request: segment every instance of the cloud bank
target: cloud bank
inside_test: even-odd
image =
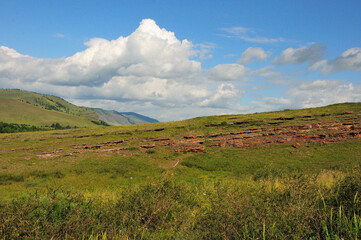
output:
[[[322,60],[325,47],[318,43],[298,48],[287,48],[279,56],[270,61],[271,52],[259,47],[248,47],[236,61],[229,63],[219,64],[207,69],[202,68],[202,60],[213,58],[212,51],[219,46],[212,43],[195,44],[185,39],[180,41],[174,33],[158,26],[153,19],[144,19],[133,33],[128,36],[122,36],[114,40],[99,38],[93,38],[85,43],[87,48],[69,57],[54,59],[37,58],[22,54],[5,46],[0,46],[0,87],[5,88],[15,88],[57,95],[69,100],[75,104],[124,111],[135,111],[163,121],[183,119],[197,116],[234,113],[256,112],[286,108],[311,107],[346,101],[361,101],[361,85],[339,80],[303,80],[292,78],[285,72],[280,72],[276,69],[281,65],[309,63],[309,70],[321,69],[321,73],[326,74],[346,70],[361,71],[361,48],[352,48],[347,50],[339,57],[333,60]],[[258,36],[252,29],[237,27],[224,30],[230,35],[244,39]],[[283,42],[278,40],[257,38],[257,43]],[[279,88],[286,89],[278,97],[271,91],[280,92]],[[250,69],[256,65],[259,69]]]
[[[141,22],[139,27],[129,36],[110,41],[102,38],[94,38],[85,43],[87,49],[65,58],[53,59],[36,58],[21,54],[7,47],[0,47],[0,82],[2,87],[9,88],[18,88],[55,94],[70,99],[88,99],[82,103],[89,104],[93,98],[100,101],[111,100],[119,102],[128,102],[138,106],[150,104],[154,106],[174,108],[189,107],[226,106],[228,101],[238,96],[229,93],[225,86],[231,90],[235,87],[231,84],[225,85],[205,80],[202,75],[201,62],[190,59],[198,53],[192,43],[187,40],[178,40],[174,33],[161,28],[152,19],[146,19]],[[201,45],[200,58],[205,57],[205,50],[215,46]],[[241,76],[246,69],[241,66],[234,74]],[[158,113],[146,112],[155,118]],[[130,105],[127,110],[137,111]]]

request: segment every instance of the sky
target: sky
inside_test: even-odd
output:
[[[59,96],[79,106],[96,107],[123,112],[136,112],[163,121],[171,121],[211,115],[249,113],[323,106],[336,103],[361,101],[361,1],[357,0],[304,0],[300,1],[284,0],[215,1],[185,0],[180,1],[166,0],[143,1],[109,0],[58,0],[0,0],[0,88],[14,88]]]

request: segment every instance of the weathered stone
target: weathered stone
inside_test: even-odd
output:
[[[143,145],[139,146],[142,148],[146,148],[146,149],[150,148],[154,148],[156,146],[154,145]]]
[[[200,147],[195,147],[189,148],[188,147],[187,152],[200,153],[204,152],[205,148],[206,147],[202,146]]]
[[[293,144],[292,147],[297,148],[298,148],[302,145],[301,144],[297,142]]]

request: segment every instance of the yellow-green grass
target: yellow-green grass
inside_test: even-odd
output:
[[[326,122],[350,122],[361,121],[361,104],[334,105],[322,108],[242,115],[213,116],[174,122],[113,127],[103,127],[0,135],[0,221],[0,236],[4,238],[28,238],[143,239],[300,239],[358,239],[361,227],[361,207],[359,201],[361,190],[361,138],[351,138],[336,142],[304,142],[297,149],[290,144],[269,145],[240,149],[234,146],[210,147],[208,142],[204,143],[205,149],[204,153],[175,152],[175,145],[189,135],[204,135],[222,132],[241,131],[258,127],[275,128],[270,123],[279,121],[281,126]],[[111,146],[100,147],[99,150],[120,147],[126,148],[116,153],[98,152],[94,149],[82,149],[76,147],[96,145],[120,140],[124,142]],[[160,139],[169,138],[173,145],[142,148],[143,144],[151,144],[149,138]],[[229,124],[233,121],[250,121],[240,125]],[[290,120],[274,120],[281,117],[297,117]],[[216,124],[220,127],[205,127],[210,124]],[[313,115],[307,119],[299,116]],[[55,154],[48,157],[43,154]]]
[[[307,115],[320,115],[314,121],[326,122],[339,120],[340,113],[353,111],[353,117],[360,113],[360,104],[343,104],[323,108],[243,115],[205,117],[176,122],[149,124],[115,127],[100,127],[85,129],[13,134],[4,134],[0,135],[1,144],[0,149],[0,174],[17,175],[22,176],[19,181],[9,179],[0,189],[4,193],[11,190],[16,184],[20,189],[44,189],[54,177],[60,177],[57,181],[57,186],[66,186],[71,185],[73,189],[84,191],[88,188],[90,179],[98,182],[92,187],[99,190],[103,187],[120,183],[141,182],[152,177],[170,176],[189,181],[196,181],[201,178],[228,178],[241,180],[248,179],[256,180],[261,179],[280,178],[298,175],[316,175],[323,171],[335,171],[348,172],[361,164],[361,154],[360,139],[349,140],[345,142],[323,144],[310,142],[296,149],[289,144],[283,145],[272,145],[242,149],[231,146],[223,148],[211,148],[205,143],[205,151],[199,154],[191,153],[175,152],[175,145],[187,135],[204,135],[228,131],[253,128],[260,124],[275,121],[274,118]],[[93,150],[75,149],[73,145],[90,145],[119,140],[125,141],[115,146],[129,149],[115,153],[97,152]],[[151,149],[143,149],[141,145],[151,144],[149,138],[161,139],[168,137],[173,144],[168,146],[157,146]],[[252,120],[249,124],[242,126],[228,125],[226,122]],[[294,124],[305,123],[302,119],[294,119],[281,124]],[[225,122],[224,128],[210,127],[205,127],[206,124],[221,124]],[[45,153],[55,154],[45,159],[40,156]],[[155,131],[143,132],[143,130],[149,130],[163,128],[163,131]],[[79,179],[72,184],[68,179]],[[326,114],[331,116],[320,116]]]
[[[49,126],[55,123],[59,123],[63,127],[67,126],[87,127],[96,126],[91,121],[83,118],[65,113],[49,110],[34,106],[30,104],[13,99],[8,99],[0,98],[0,121],[11,123],[26,124],[37,126]]]

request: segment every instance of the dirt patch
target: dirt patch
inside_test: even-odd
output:
[[[55,150],[51,152],[49,152],[41,153],[36,155],[37,157],[42,159],[46,158],[50,158],[57,157],[61,155],[60,152],[64,149],[60,148]]]
[[[128,148],[121,147],[119,148],[106,149],[94,150],[94,152],[101,153],[105,153],[103,152],[108,153],[112,153],[121,151],[128,150]]]
[[[115,140],[117,141],[112,141],[100,143],[93,145],[82,144],[78,145],[73,145],[69,146],[72,148],[79,149],[87,149],[91,150],[94,149],[98,149],[102,147],[107,147],[116,145],[120,144],[124,142],[123,140]]]
[[[147,149],[153,148],[156,146],[154,145],[142,145],[139,147]]]

